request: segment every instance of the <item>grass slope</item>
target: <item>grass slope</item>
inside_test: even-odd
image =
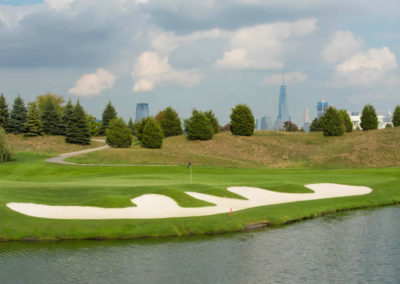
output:
[[[145,149],[137,144],[128,149],[110,149],[68,159],[78,163],[101,164],[162,164],[183,165],[190,161],[195,165],[227,167],[274,168],[355,168],[400,166],[400,128],[388,129],[364,132],[360,131],[349,133],[342,137],[323,137],[322,133],[294,133],[270,131],[259,131],[252,137],[241,137],[233,136],[227,132],[216,135],[212,141],[189,141],[183,136],[171,137],[164,140],[163,148],[159,150]]]

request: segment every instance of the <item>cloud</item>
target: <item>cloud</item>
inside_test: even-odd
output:
[[[378,82],[383,83],[387,82],[392,84],[393,78],[392,71],[396,70],[398,66],[396,57],[393,52],[390,51],[388,47],[383,47],[379,49],[372,48],[363,53],[359,53],[354,55],[347,60],[336,66],[335,74],[337,79],[341,80],[349,85],[370,85]]]
[[[336,31],[333,35],[330,42],[326,45],[322,52],[322,56],[324,60],[330,63],[334,63],[348,58],[356,53],[360,51],[364,41],[360,38],[355,38],[353,34],[349,31]]]
[[[257,25],[252,27],[241,28],[233,32],[230,41],[230,50],[226,51],[222,57],[216,61],[215,65],[220,68],[229,69],[280,69],[284,67],[283,57],[285,52],[291,48],[289,40],[306,35],[316,30],[317,19],[304,19],[293,22],[283,22],[268,24]]]
[[[44,0],[45,4],[47,4],[50,8],[55,10],[57,11],[61,11],[70,8],[71,4],[75,2],[75,0]]]
[[[76,83],[74,87],[69,90],[69,93],[74,94],[79,96],[88,97],[99,95],[103,91],[110,88],[114,85],[115,79],[114,75],[108,71],[100,68],[94,73],[84,74]]]
[[[141,53],[135,65],[132,73],[132,77],[135,81],[133,89],[134,92],[145,92],[153,90],[158,85],[162,83],[172,83],[187,87],[192,87],[198,84],[202,80],[202,75],[192,70],[177,70],[170,66],[168,61],[168,57],[161,57],[157,52],[151,51]]]
[[[292,72],[288,73],[285,73],[284,76],[285,83],[290,84],[294,84],[305,81],[308,77],[306,74],[299,72]],[[261,82],[262,85],[281,85],[283,80],[283,76],[282,73],[276,73],[268,75]]]

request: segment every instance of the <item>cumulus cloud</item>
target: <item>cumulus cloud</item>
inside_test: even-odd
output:
[[[395,54],[387,47],[383,47],[379,49],[372,48],[363,53],[359,53],[354,55],[340,64],[336,65],[336,77],[342,80],[349,85],[367,85],[375,83],[379,81],[384,82],[389,78],[393,78],[392,77],[390,72],[398,68],[397,61]]]
[[[222,57],[216,61],[216,66],[221,68],[232,69],[280,69],[284,67],[283,56],[285,51],[290,48],[288,40],[306,35],[316,30],[317,19],[304,19],[293,22],[283,22],[268,24],[257,25],[252,27],[241,28],[233,32],[230,41],[230,50],[226,51]]]
[[[305,81],[308,77],[306,74],[299,72],[291,72],[289,73],[285,73],[284,75],[284,79],[285,83],[292,84],[294,84]],[[282,84],[283,78],[283,74],[281,73],[275,73],[267,76],[261,81],[261,84],[266,85],[278,85]]]
[[[348,58],[356,53],[360,51],[364,41],[360,38],[355,38],[352,32],[348,31],[336,31],[333,35],[329,43],[325,47],[322,52],[322,56],[324,60],[330,63],[334,63]]]
[[[61,11],[70,8],[71,4],[75,2],[75,0],[44,0],[44,1],[50,8],[55,10],[57,11]]]
[[[99,95],[103,91],[110,88],[114,85],[115,80],[115,76],[107,70],[99,68],[95,73],[84,74],[76,83],[74,87],[69,90],[69,93],[74,94],[79,96],[88,97]]]
[[[157,52],[151,51],[141,53],[135,65],[132,73],[132,77],[135,81],[133,89],[134,92],[145,92],[153,90],[158,85],[162,83],[172,83],[187,87],[192,87],[196,85],[200,82],[202,75],[192,70],[177,70],[170,66],[168,61],[168,57],[161,57]]]

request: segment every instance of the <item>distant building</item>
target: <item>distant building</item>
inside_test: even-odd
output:
[[[306,109],[304,109],[304,122],[303,127],[304,131],[309,132],[309,129],[311,124],[309,118],[309,111],[306,107]]]
[[[135,121],[138,122],[142,120],[142,119],[150,116],[149,109],[149,107],[147,103],[138,103],[136,106],[136,117]]]
[[[317,114],[318,120],[324,115],[326,111],[329,106],[328,102],[327,102],[323,99],[317,103]]]
[[[261,124],[260,129],[263,130],[272,130],[273,126],[272,125],[272,121],[270,117],[269,116],[265,116],[261,118]]]
[[[281,129],[283,126],[284,122],[289,121],[290,121],[290,117],[288,109],[287,98],[286,91],[287,87],[284,83],[284,78],[283,81],[282,86],[280,86],[279,103],[278,117],[277,118],[274,127],[276,129]]]
[[[258,130],[259,128],[259,119],[256,119],[255,130]]]
[[[393,126],[392,121],[392,115],[390,111],[389,112],[385,114],[383,113],[379,113],[377,114],[378,122],[378,129],[382,129],[386,127],[387,123],[388,124]],[[353,129],[362,129],[361,124],[361,112],[355,111],[354,111],[350,113],[350,117],[353,124]]]

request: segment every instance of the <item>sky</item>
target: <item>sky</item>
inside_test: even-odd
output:
[[[284,73],[289,111],[294,122],[302,126],[304,109],[309,109],[311,119],[316,116],[316,103],[323,98],[337,108],[358,111],[367,103],[373,104],[379,112],[391,110],[400,102],[400,75],[398,58],[400,54],[400,5],[397,0],[304,0],[300,1],[272,0],[84,0],[0,0],[0,92],[5,94],[9,105],[19,93],[26,103],[47,92],[63,95],[66,99],[79,100],[89,113],[100,118],[106,102],[111,101],[122,118],[135,117],[136,103],[148,102],[152,116],[169,105],[175,108],[183,119],[189,117],[193,109],[214,110],[221,124],[228,123],[232,107],[240,103],[249,105],[257,119],[266,114],[275,120],[278,114],[279,87]]]

